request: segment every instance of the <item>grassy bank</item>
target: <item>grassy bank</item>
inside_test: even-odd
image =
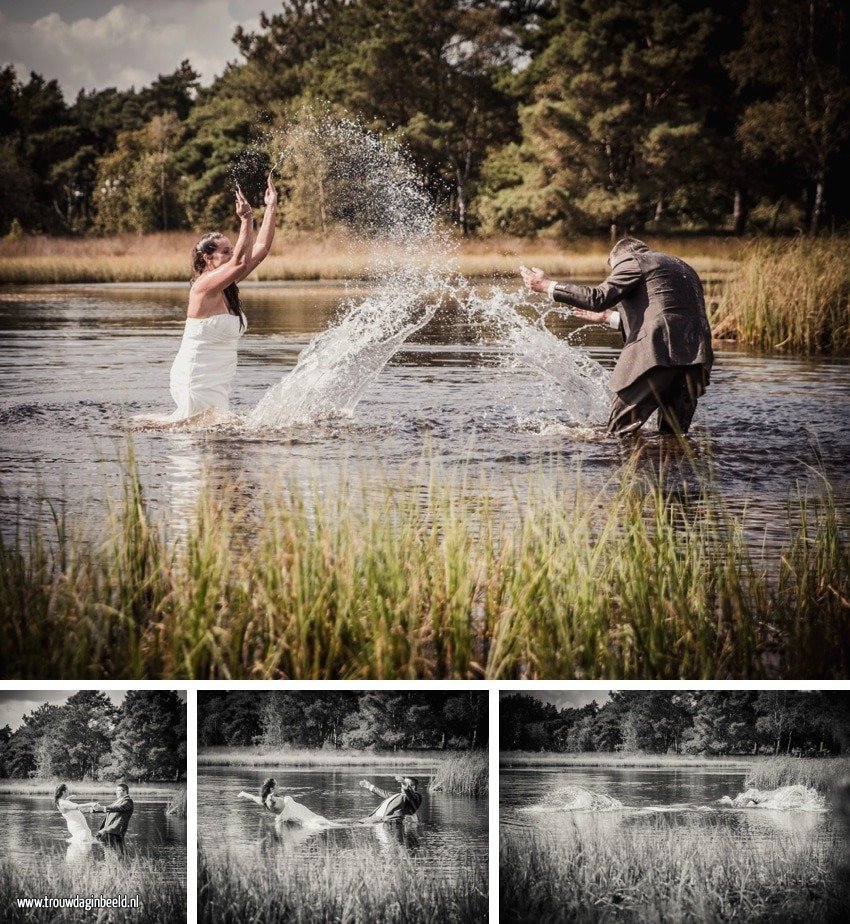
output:
[[[22,924],[26,922],[42,922],[46,924],[62,924],[66,922],[117,921],[139,924],[172,924],[186,919],[186,888],[184,880],[174,881],[172,873],[156,860],[136,858],[121,863],[108,861],[66,864],[63,844],[63,852],[47,857],[39,870],[30,872],[21,870],[9,859],[0,860],[0,919],[6,924]],[[26,897],[88,897],[92,896],[112,898],[125,895],[129,898],[139,897],[139,907],[135,909],[20,909],[15,899]]]
[[[188,255],[198,235],[181,232],[141,236],[127,234],[105,238],[60,238],[30,237],[17,241],[0,241],[0,283],[77,283],[169,281],[188,279]],[[563,245],[555,242],[507,238],[458,240],[457,269],[469,279],[499,275],[516,276],[519,262],[544,266],[551,273],[560,277],[605,275],[609,242],[590,239]],[[373,261],[369,246],[338,234],[325,237],[279,234],[271,254],[251,278],[261,280],[368,279]],[[711,239],[668,241],[662,245],[689,259],[701,273],[711,276],[728,274],[740,246],[735,240]]]
[[[836,236],[822,239],[799,238],[784,242],[760,242],[747,248],[738,267],[723,290],[713,322],[714,337],[727,337],[764,350],[781,349],[796,353],[850,355],[850,264],[847,259],[848,237]]]
[[[429,791],[472,797],[486,795],[489,790],[489,758],[486,750],[448,755],[438,764],[429,786]]]
[[[759,758],[743,756],[739,757],[719,757],[698,755],[650,754],[629,754],[596,752],[590,753],[568,753],[505,751],[500,753],[500,766],[507,767],[559,766],[570,767],[653,768],[664,769],[708,767],[733,770],[746,769],[758,762]]]
[[[651,833],[620,827],[612,838],[610,830],[574,833],[559,841],[539,835],[508,831],[501,834],[500,861],[501,920],[506,921],[642,922],[649,921],[701,922],[762,921],[804,922],[841,920],[848,900],[847,882],[837,865],[843,855],[844,843],[835,836],[828,856],[813,848],[809,840],[786,835],[768,840],[731,840],[721,832],[712,835],[704,829],[661,828]]]
[[[52,797],[56,787],[61,782],[66,782],[74,796],[93,796],[114,795],[115,783],[107,781],[81,781],[32,779],[28,780],[4,779],[0,781],[0,794],[31,795],[42,795]],[[137,783],[129,781],[131,796],[143,798],[158,798],[169,800],[186,787],[184,783]]]
[[[311,858],[310,863],[281,863],[243,864],[238,857],[207,858],[201,850],[198,862],[198,921],[204,924],[242,924],[246,921],[261,921],[265,924],[306,924],[310,922],[369,922],[375,924],[395,924],[402,921],[415,921],[419,924],[462,924],[487,921],[488,912],[487,873],[471,859],[461,866],[457,880],[437,873],[426,864],[401,855],[390,859],[384,856],[364,855],[359,865],[347,858],[343,864],[332,854]]]
[[[198,766],[269,767],[300,767],[385,766],[394,769],[408,767],[432,769],[441,762],[449,759],[451,752],[433,750],[415,751],[403,750],[392,752],[364,750],[346,750],[320,751],[283,748],[241,747],[199,747],[197,759]]]
[[[152,515],[133,472],[98,542],[84,541],[81,526],[57,516],[57,536],[19,526],[17,541],[0,543],[0,675],[12,678],[172,677],[221,678],[611,677],[615,678],[846,677],[850,669],[850,541],[830,496],[798,501],[789,523],[790,540],[777,561],[756,559],[743,537],[743,522],[726,514],[721,499],[708,484],[693,492],[626,468],[614,497],[598,497],[530,475],[527,492],[510,501],[493,498],[486,485],[456,484],[435,467],[428,493],[400,483],[341,484],[337,497],[292,485],[266,501],[246,499],[235,489],[205,490],[187,536],[176,541]]]

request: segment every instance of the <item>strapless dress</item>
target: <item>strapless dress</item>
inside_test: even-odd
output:
[[[238,341],[246,328],[241,329],[239,316],[228,313],[204,318],[187,318],[182,341],[170,372],[170,391],[177,407],[168,420],[174,422],[186,420],[211,409],[228,414],[229,410],[229,397],[232,380],[236,370]]]

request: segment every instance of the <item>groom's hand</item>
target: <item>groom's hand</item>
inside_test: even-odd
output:
[[[366,789],[370,789],[371,785],[367,780],[363,779],[364,780],[360,780],[358,785],[362,788]]]
[[[533,267],[529,268],[523,265],[519,269],[521,276],[526,287],[531,291],[542,293],[546,293],[552,280],[548,278],[543,270],[537,267]]]
[[[573,317],[593,323],[598,323],[603,324],[608,323],[614,311],[610,309],[599,312],[595,312],[584,309],[576,308],[572,312]]]

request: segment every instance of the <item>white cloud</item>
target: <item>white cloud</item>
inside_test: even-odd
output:
[[[0,62],[14,64],[21,78],[26,79],[30,71],[36,71],[48,79],[57,78],[68,100],[73,99],[81,88],[89,90],[112,86],[122,89],[149,84],[158,74],[171,73],[185,57],[202,74],[202,82],[208,83],[223,70],[226,62],[239,56],[231,37],[237,25],[257,30],[262,0],[210,0],[158,2],[116,4],[99,16],[65,20],[68,13],[52,12],[31,22],[16,21],[0,12]]]

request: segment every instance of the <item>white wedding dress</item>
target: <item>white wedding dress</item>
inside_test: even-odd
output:
[[[93,835],[80,809],[92,807],[95,803],[78,804],[68,799],[59,799],[58,808],[66,822],[72,839],[81,842],[89,842],[93,840]]]
[[[297,802],[289,796],[273,797],[274,809],[277,813],[276,825],[285,824],[293,824],[308,828],[319,828],[331,826],[332,823],[322,816],[313,812],[305,806]]]
[[[238,342],[247,326],[240,327],[240,317],[229,313],[224,313],[205,318],[187,318],[182,341],[170,372],[170,390],[177,407],[167,420],[172,423],[184,421],[208,411],[229,415],[229,397],[232,380],[236,370]],[[246,320],[243,313],[242,320],[244,326]]]

